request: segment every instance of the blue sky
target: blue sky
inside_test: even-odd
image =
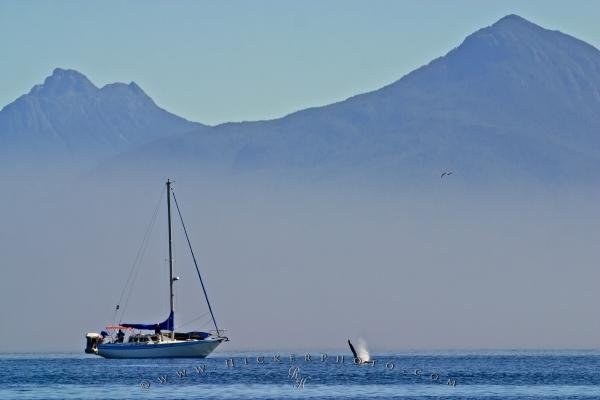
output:
[[[2,52],[0,67],[0,106],[6,105],[44,79],[56,67],[78,69],[99,86],[116,81],[135,81],[161,106],[186,118],[210,124],[232,121],[274,118],[302,108],[330,103],[385,85],[456,46],[470,33],[494,22],[506,14],[515,13],[547,28],[561,30],[600,48],[600,2],[590,1],[330,1],[132,1],[125,2],[41,1],[0,1],[0,41]]]

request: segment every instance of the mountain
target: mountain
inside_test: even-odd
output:
[[[57,68],[42,84],[34,86],[29,92],[3,108],[0,112],[0,138],[2,145],[0,155],[6,163],[31,163],[41,159],[46,161],[88,166],[105,157],[113,156],[157,139],[203,127],[203,125],[185,120],[160,108],[136,83],[114,83],[98,88],[83,75],[76,71]]]
[[[593,178],[600,167],[600,52],[591,45],[563,33],[545,29],[515,15],[508,15],[495,23],[470,35],[455,49],[387,86],[331,105],[299,111],[277,120],[223,124],[213,128],[170,137],[142,147],[120,158],[116,164],[161,158],[167,163],[172,162],[187,170],[217,168],[235,172],[259,171],[313,175],[317,177],[366,175],[370,177],[399,180],[439,178],[439,171],[450,169],[467,180],[507,179],[565,180]]]
[[[600,167],[600,52],[589,44],[560,32],[545,29],[516,15],[510,15],[468,36],[458,47],[385,87],[330,105],[302,110],[275,120],[233,123],[209,127],[182,119],[161,109],[135,84],[118,83],[98,88],[77,71],[57,69],[45,82],[0,111],[0,161],[28,158],[33,166],[51,154],[51,165],[59,160],[76,160],[78,172],[82,166],[100,162],[97,171],[112,174],[141,166],[145,172],[176,175],[182,172],[271,174],[313,180],[360,178],[403,182],[439,179],[441,171],[454,170],[453,179],[468,182],[491,182],[519,180],[545,182],[598,180],[596,172]]]

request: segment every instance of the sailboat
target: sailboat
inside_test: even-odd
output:
[[[168,224],[168,252],[170,300],[170,313],[165,321],[153,324],[135,323],[119,323],[105,327],[110,331],[118,333],[112,335],[105,331],[86,334],[86,353],[93,354],[107,358],[175,358],[188,357],[203,358],[207,356],[222,343],[229,340],[218,327],[195,257],[175,194],[172,188],[172,180],[166,181]],[[174,200],[204,295],[215,330],[211,332],[175,332],[175,312],[174,308],[175,300],[173,285],[179,278],[173,276],[173,255],[172,232],[171,197]],[[143,333],[143,331],[153,331],[154,333]],[[118,304],[116,310],[120,309]]]

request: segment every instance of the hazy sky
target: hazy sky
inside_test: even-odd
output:
[[[494,187],[492,193],[435,183],[423,190],[373,191],[369,188],[307,187],[201,176],[201,171],[166,170],[176,178],[176,188],[219,321],[229,330],[232,340],[225,350],[345,348],[346,338],[364,336],[374,350],[456,348],[598,348],[600,321],[597,317],[600,247],[600,193],[587,187],[553,187],[539,193],[535,188]],[[307,106],[323,104],[384,85],[459,44],[466,35],[513,12],[544,26],[566,32],[600,46],[600,2],[415,2],[81,2],[0,2],[0,105],[28,91],[58,66],[80,70],[99,86],[112,81],[137,81],[160,105],[173,112],[204,123],[275,117]],[[6,176],[1,179],[7,189],[0,198],[0,250],[3,275],[0,284],[0,351],[81,351],[85,332],[97,331],[112,320],[112,313],[153,210],[164,177],[112,176],[105,181],[83,178],[76,181],[58,181],[36,169],[34,176]],[[126,315],[133,322],[154,322],[166,316],[168,302],[164,211],[162,212]],[[177,230],[178,324],[205,312],[198,284],[181,232]],[[40,332],[50,332],[53,340],[40,340]],[[200,324],[189,329],[211,328]]]
[[[175,188],[217,318],[232,340],[221,350],[298,349],[345,349],[347,337],[364,337],[374,351],[391,350],[455,348],[597,348],[600,322],[597,316],[600,246],[599,195],[588,190],[541,191],[500,188],[488,194],[435,185],[425,192],[408,193],[403,189],[394,195],[371,191],[322,190],[292,185],[270,190],[267,183],[221,181],[210,183],[206,177],[178,174]],[[0,351],[82,351],[85,332],[96,332],[113,321],[113,311],[159,197],[162,180],[154,178],[58,185],[53,181],[51,190],[25,189],[22,182],[2,180],[13,189],[1,197],[0,218],[7,229],[0,229],[3,276],[0,282]],[[168,275],[164,201],[123,321],[153,323],[168,315]],[[177,275],[176,324],[183,324],[208,311],[179,225],[175,231],[175,266]],[[181,329],[211,329],[208,317]],[[52,341],[40,340],[40,332],[51,332]]]
[[[97,85],[118,81],[136,81],[162,107],[190,119],[211,124],[228,121],[273,118],[305,107],[325,104],[385,85],[456,46],[470,33],[494,22],[506,14],[515,13],[543,26],[568,33],[600,47],[600,2],[588,1],[320,1],[179,1],[175,2],[129,1],[125,2],[39,1],[0,1],[0,47],[3,53],[0,68],[0,106],[6,105],[44,79],[56,67],[74,68],[84,73]]]

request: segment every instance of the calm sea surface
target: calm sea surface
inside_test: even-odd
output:
[[[503,351],[497,352],[390,353],[375,355],[376,365],[354,365],[347,353],[343,363],[332,353],[322,362],[320,353],[311,353],[311,360],[306,362],[304,353],[294,353],[295,358],[290,360],[290,353],[281,352],[277,363],[274,352],[217,354],[207,359],[149,360],[110,360],[79,354],[0,354],[0,399],[117,399],[130,398],[171,399],[276,399],[281,398],[346,399],[562,399],[600,399],[600,351]]]

